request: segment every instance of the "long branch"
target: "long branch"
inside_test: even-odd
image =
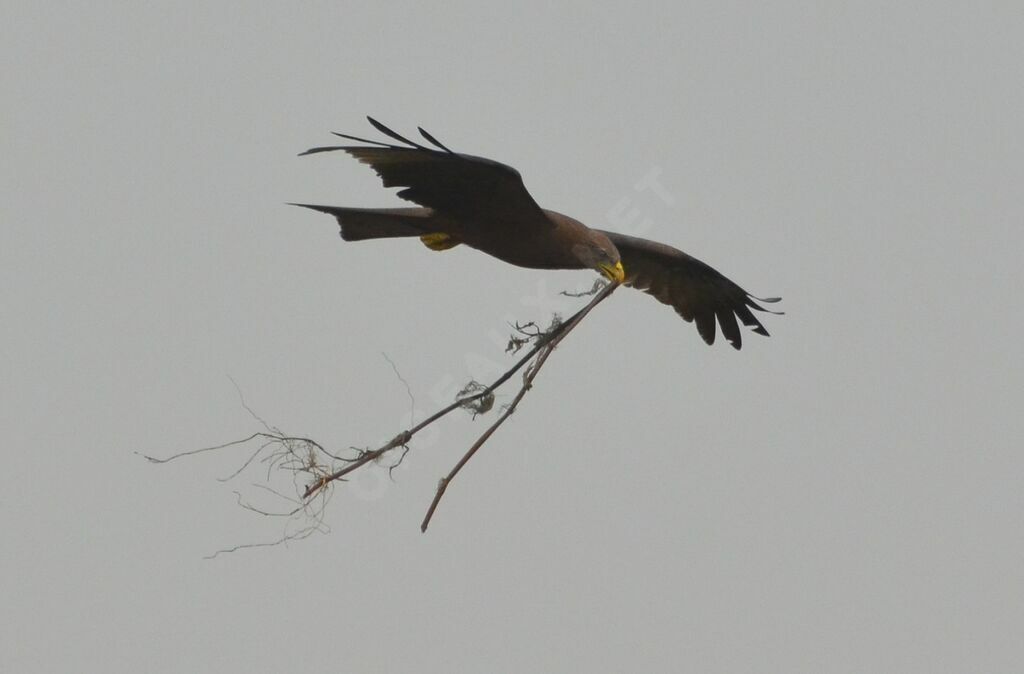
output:
[[[363,452],[356,458],[343,467],[318,479],[307,486],[302,498],[308,499],[331,483],[376,460],[391,450],[404,446],[420,431],[455,410],[491,394],[538,355],[538,364],[542,364],[552,349],[595,307],[617,289],[618,283],[611,283],[603,288],[591,301],[568,319],[540,337],[529,351],[507,371],[486,387],[470,395],[459,398],[412,427],[400,433],[377,449]],[[524,382],[524,386],[499,420],[484,434],[489,437],[518,404],[528,387]],[[445,486],[486,439],[483,435],[448,477],[442,482]],[[440,486],[422,527],[424,530],[444,491]],[[530,370],[534,377],[539,368],[535,366]]]

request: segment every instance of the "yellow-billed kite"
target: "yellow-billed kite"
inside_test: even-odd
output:
[[[673,308],[686,321],[694,322],[706,344],[714,344],[717,321],[726,340],[738,350],[743,342],[737,319],[760,335],[770,334],[750,310],[767,311],[757,302],[774,303],[780,298],[756,298],[708,265],[671,246],[649,240],[591,228],[566,215],[541,208],[529,194],[515,168],[487,159],[453,152],[424,130],[418,129],[431,148],[409,140],[369,117],[372,126],[400,145],[336,133],[339,137],[366,144],[316,147],[301,154],[342,150],[372,167],[387,187],[402,187],[397,196],[415,203],[420,207],[377,209],[294,204],[333,215],[340,225],[342,238],[347,241],[397,237],[419,237],[430,249],[440,251],[464,244],[516,266],[541,269],[594,269],[610,279],[645,292]]]

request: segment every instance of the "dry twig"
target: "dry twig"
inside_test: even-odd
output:
[[[424,533],[448,487],[464,466],[518,407],[552,352],[589,313],[617,289],[618,283],[610,283],[583,295],[593,294],[591,301],[563,322],[557,316],[548,330],[542,330],[534,323],[513,326],[519,334],[510,340],[508,351],[517,352],[532,342],[531,348],[509,369],[488,385],[472,382],[460,391],[455,401],[407,429],[376,449],[350,448],[356,455],[346,457],[329,452],[320,443],[308,438],[289,435],[269,425],[245,406],[266,429],[241,439],[215,446],[183,452],[162,459],[142,455],[152,463],[165,463],[179,458],[226,448],[259,440],[262,444],[226,480],[234,478],[258,459],[267,465],[268,477],[274,468],[289,471],[297,478],[303,474],[307,480],[296,501],[268,487],[262,487],[296,506],[280,513],[265,510],[238,499],[243,508],[264,516],[292,517],[299,513],[306,513],[313,523],[274,542],[243,545],[219,551],[215,554],[246,548],[275,545],[306,536],[323,528],[322,515],[326,499],[320,499],[316,507],[313,498],[326,493],[329,487],[365,465],[376,462],[391,451],[401,447],[401,455],[389,470],[398,465],[409,450],[409,443],[416,434],[457,409],[467,409],[475,416],[492,409],[496,390],[523,369],[522,384],[510,404],[505,407],[500,415],[478,438],[446,476],[440,480],[433,499],[421,524]],[[401,381],[405,383],[392,361],[388,359]],[[413,404],[412,394],[406,382],[406,390]]]

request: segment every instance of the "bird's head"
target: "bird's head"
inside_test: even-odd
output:
[[[625,278],[625,272],[620,259],[620,255],[616,247],[608,237],[602,233],[594,230],[588,230],[586,240],[573,246],[573,253],[585,267],[594,269],[610,280],[620,284]]]

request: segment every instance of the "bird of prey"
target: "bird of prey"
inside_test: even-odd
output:
[[[341,150],[373,168],[386,187],[401,187],[397,195],[420,206],[416,207],[375,209],[302,204],[293,204],[335,216],[345,241],[417,236],[431,250],[441,251],[464,244],[516,266],[540,269],[594,269],[609,279],[643,291],[675,309],[684,320],[695,323],[699,334],[709,346],[716,340],[716,318],[723,336],[736,350],[741,348],[742,338],[737,319],[754,332],[765,336],[769,334],[751,310],[774,313],[757,304],[778,302],[779,298],[756,298],[710,266],[669,245],[627,235],[591,228],[564,214],[541,208],[528,193],[517,169],[489,159],[454,152],[420,127],[419,131],[430,147],[407,139],[370,117],[369,122],[392,142],[376,141],[339,133],[333,135],[362,144],[310,148],[301,155]]]

